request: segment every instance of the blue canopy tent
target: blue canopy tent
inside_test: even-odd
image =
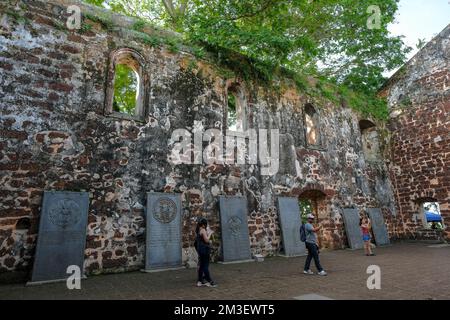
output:
[[[428,222],[441,222],[441,215],[437,213],[431,212],[427,211],[429,212],[425,212],[426,216],[427,223]]]

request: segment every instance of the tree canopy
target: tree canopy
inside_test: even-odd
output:
[[[134,70],[129,67],[125,65],[120,64],[116,66],[114,92],[113,110],[119,112],[126,113],[131,115],[135,114],[138,85],[138,78]]]
[[[148,20],[155,24],[179,32],[189,41],[232,50],[268,65],[282,67],[292,71],[320,76],[366,94],[374,94],[384,81],[383,73],[395,69],[403,64],[410,49],[405,46],[401,38],[390,35],[387,28],[394,20],[398,5],[398,0],[216,0],[84,0],[87,2],[106,7],[116,12]],[[377,18],[371,10],[374,6],[380,10],[379,23],[374,27],[369,27],[368,22]]]

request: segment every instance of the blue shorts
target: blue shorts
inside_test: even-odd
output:
[[[370,235],[363,235],[363,241],[370,241],[371,238]]]

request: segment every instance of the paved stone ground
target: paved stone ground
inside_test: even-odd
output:
[[[26,287],[20,284],[0,286],[0,299],[233,299],[292,299],[299,296],[313,294],[335,299],[450,299],[450,246],[442,247],[434,247],[421,243],[405,243],[377,249],[375,257],[366,257],[361,250],[355,251],[345,250],[322,252],[321,257],[323,265],[330,274],[326,277],[304,275],[301,273],[305,257],[292,258],[288,259],[280,257],[270,258],[261,263],[229,264],[212,264],[210,269],[214,278],[219,284],[218,288],[195,287],[195,269],[188,269],[158,273],[146,273],[136,272],[108,275],[94,276],[82,281],[82,290],[68,290],[63,283],[49,284],[40,286]],[[369,290],[366,286],[368,275],[366,271],[367,267],[373,264],[380,266],[382,275],[381,290]]]

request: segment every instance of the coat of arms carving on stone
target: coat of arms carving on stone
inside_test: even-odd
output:
[[[177,211],[177,207],[174,201],[168,198],[161,198],[156,202],[155,203],[153,209],[153,217],[158,221],[162,223],[169,223],[173,221],[175,219]]]
[[[70,199],[62,199],[52,204],[49,210],[49,216],[52,223],[60,227],[65,228],[68,226],[76,224],[79,220],[80,216],[80,208],[78,204],[74,201]]]
[[[232,216],[228,221],[229,229],[232,235],[234,236],[238,236],[240,232],[242,223],[242,221],[239,217],[235,216]]]

